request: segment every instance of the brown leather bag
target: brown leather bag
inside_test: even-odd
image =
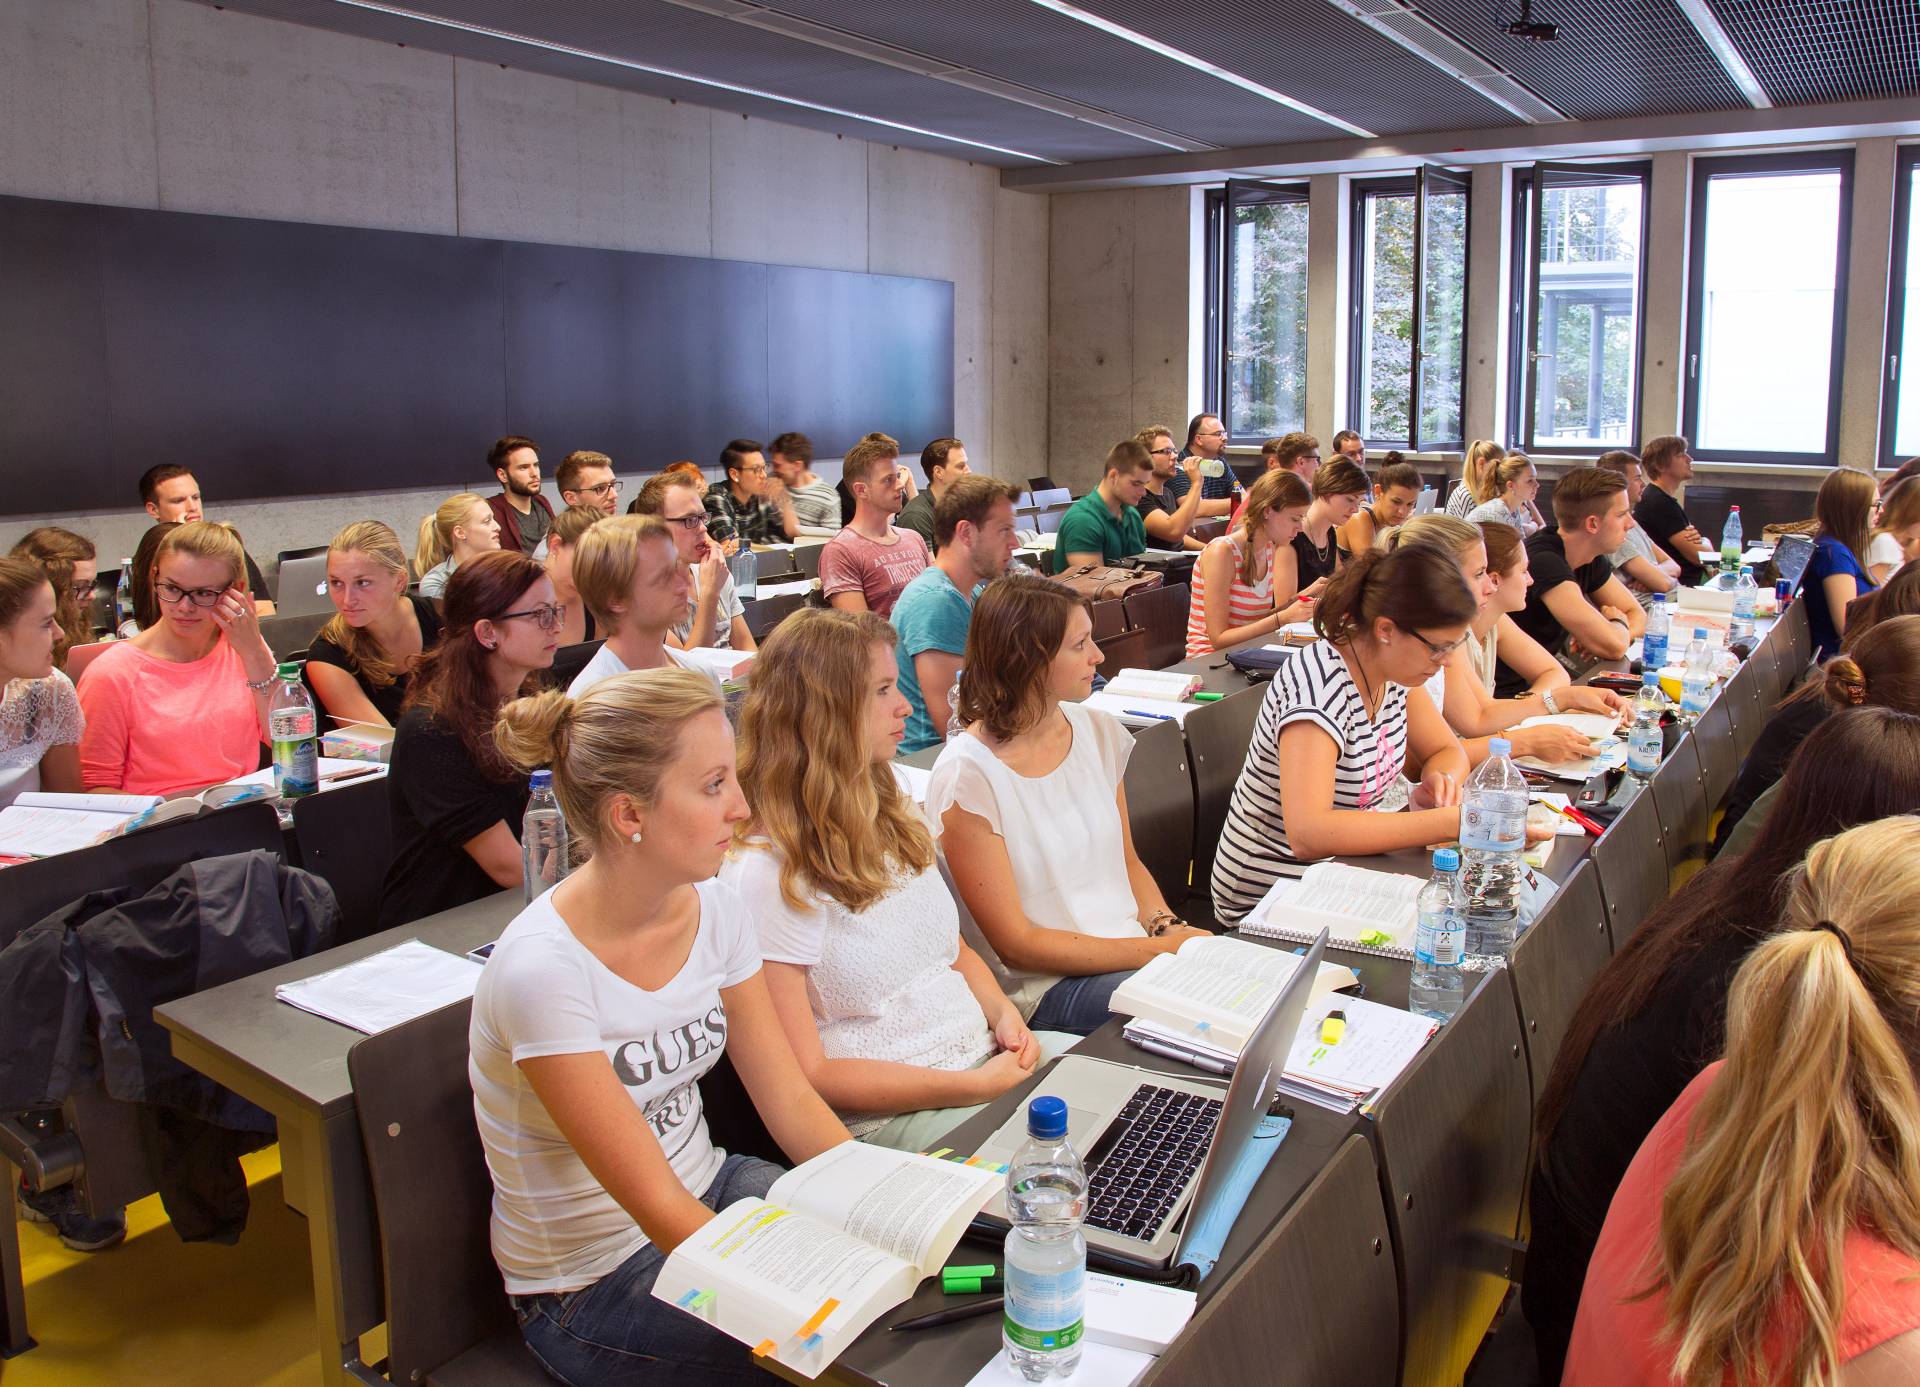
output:
[[[1065,569],[1054,575],[1055,580],[1066,585],[1091,601],[1117,600],[1135,594],[1159,588],[1163,585],[1163,576],[1159,572],[1110,567],[1094,564],[1082,564]]]

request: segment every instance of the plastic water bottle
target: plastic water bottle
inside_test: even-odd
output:
[[[1742,522],[1739,505],[1733,505],[1730,510],[1722,533],[1720,561],[1723,572],[1730,575],[1737,571],[1740,566],[1741,555],[1744,551]]]
[[[1670,627],[1664,594],[1655,594],[1649,606],[1642,643],[1642,661],[1644,670],[1657,671],[1667,663]]]
[[[1007,1172],[1007,1213],[1012,1224],[1004,1249],[1003,1342],[1011,1368],[1025,1380],[1034,1383],[1074,1374],[1082,1353],[1087,1252],[1082,1226],[1086,1205],[1087,1175],[1082,1161],[1067,1139],[1068,1108],[1059,1096],[1032,1098],[1028,1108],[1028,1139],[1015,1153]]]
[[[1460,838],[1462,853],[1461,888],[1466,928],[1466,950],[1469,961],[1483,968],[1503,966],[1518,930],[1518,898],[1529,796],[1525,778],[1510,759],[1510,741],[1497,737],[1490,740],[1490,756],[1470,777],[1464,790],[1460,816]]]
[[[1461,964],[1464,957],[1466,928],[1457,897],[1459,856],[1453,848],[1438,848],[1432,856],[1433,875],[1417,898],[1417,928],[1409,995],[1409,1010],[1445,1023],[1464,1002],[1465,984]]]
[[[318,738],[316,709],[300,677],[301,665],[289,662],[277,665],[277,681],[269,702],[269,723],[276,794],[284,801],[315,794],[318,789]]]
[[[1754,626],[1758,596],[1757,584],[1751,566],[1741,566],[1735,586],[1729,633],[1729,645],[1743,644],[1751,647],[1754,636]]]
[[[1649,779],[1656,773],[1663,758],[1664,748],[1661,721],[1666,702],[1656,669],[1648,667],[1643,675],[1641,688],[1636,698],[1634,716],[1628,739],[1628,773],[1638,779]]]
[[[1688,723],[1696,720],[1707,710],[1713,665],[1713,652],[1704,629],[1696,629],[1693,640],[1687,645],[1682,687],[1681,715]]]
[[[113,628],[116,635],[121,625],[135,617],[132,589],[132,558],[125,558],[122,562],[114,596]]]
[[[551,769],[532,771],[530,778],[530,797],[523,819],[522,835],[524,900],[529,903],[562,880],[570,871],[568,829],[554,793]]]
[[[1225,475],[1227,466],[1224,458],[1203,458],[1200,463],[1199,470],[1204,478],[1218,478]]]
[[[948,706],[949,712],[945,732],[946,739],[951,741],[966,729],[967,724],[959,713],[962,679],[964,668],[957,669],[948,694]]]

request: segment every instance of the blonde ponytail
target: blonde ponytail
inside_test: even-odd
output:
[[[457,493],[444,500],[435,512],[424,518],[418,530],[414,560],[417,577],[422,577],[450,557],[453,551],[455,529],[465,521],[476,506],[486,504],[485,499],[474,493]]]

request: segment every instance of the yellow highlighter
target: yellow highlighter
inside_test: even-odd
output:
[[[1320,1027],[1319,1038],[1322,1044],[1329,1045],[1337,1044],[1343,1037],[1347,1022],[1344,1011],[1336,1009],[1328,1012]]]

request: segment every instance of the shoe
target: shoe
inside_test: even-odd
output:
[[[65,1247],[76,1251],[89,1252],[103,1250],[122,1242],[127,1234],[124,1209],[116,1211],[109,1217],[93,1218],[86,1214],[73,1187],[65,1185],[46,1192],[36,1192],[28,1188],[23,1181],[20,1187],[21,1204],[28,1221],[52,1224]]]

